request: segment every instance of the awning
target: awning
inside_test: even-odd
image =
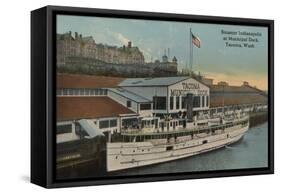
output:
[[[88,134],[91,137],[89,138],[94,138],[98,136],[105,136],[102,132],[102,131],[98,129],[94,126],[92,122],[93,122],[93,121],[85,119],[82,119],[77,122],[81,125],[81,126]]]

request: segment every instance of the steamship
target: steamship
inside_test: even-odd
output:
[[[170,161],[191,156],[220,148],[233,143],[242,138],[249,128],[249,117],[244,113],[237,111],[230,115],[223,114],[215,118],[209,118],[209,115],[203,115],[199,117],[194,117],[193,121],[184,118],[176,119],[168,117],[161,120],[159,117],[146,118],[140,122],[146,122],[146,127],[140,128],[134,128],[124,129],[121,133],[113,135],[112,141],[107,143],[107,167],[108,171],[113,171],[137,167]],[[157,123],[160,123],[161,127],[157,128]]]

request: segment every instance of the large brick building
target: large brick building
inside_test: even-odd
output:
[[[92,36],[84,37],[80,34],[80,36],[76,31],[74,38],[70,32],[62,34],[57,34],[57,64],[64,65],[66,62],[68,57],[78,57],[91,58],[102,61],[107,63],[126,64],[144,64],[144,58],[143,54],[138,47],[132,46],[132,42],[128,42],[127,46],[123,45],[122,47],[112,46],[101,44],[96,43]]]

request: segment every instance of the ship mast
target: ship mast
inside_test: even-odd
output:
[[[223,97],[222,102],[223,112],[223,116],[225,113],[224,109],[225,111],[224,107],[225,109],[224,102],[224,92],[225,92],[224,88],[225,86],[223,84]]]

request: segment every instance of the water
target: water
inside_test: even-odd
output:
[[[124,171],[115,174],[118,175],[141,175],[148,174],[171,173],[183,172],[202,171],[218,170],[235,169],[268,167],[268,123],[265,123],[251,128],[248,131],[241,140],[236,143],[217,150],[205,153],[187,158],[170,162],[158,164],[150,166],[137,168]]]

